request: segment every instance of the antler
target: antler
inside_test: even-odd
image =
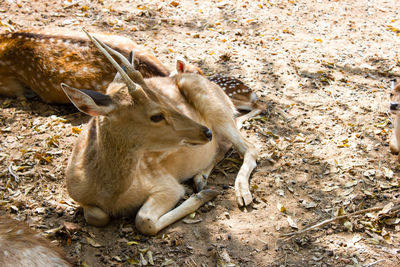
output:
[[[91,35],[84,29],[83,30],[89,38],[95,45],[107,58],[111,63],[117,70],[126,83],[131,94],[136,90],[136,86],[135,82],[141,85],[142,87],[146,85],[143,78],[139,71],[136,71],[133,66],[123,55],[111,48],[95,37]],[[119,58],[124,66],[127,70],[128,74],[126,73],[110,54],[110,53]],[[132,81],[131,76],[133,79]]]

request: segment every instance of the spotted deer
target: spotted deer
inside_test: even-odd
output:
[[[64,31],[51,30],[47,31],[29,31],[0,34],[0,95],[22,97],[26,89],[30,88],[46,102],[51,103],[69,103],[68,99],[59,86],[62,81],[79,88],[105,92],[115,75],[116,71],[113,67],[89,40],[85,34],[74,31]],[[135,51],[135,67],[145,78],[161,76],[162,77],[169,76],[169,71],[152,53],[141,47],[131,40],[121,36],[96,33],[95,36],[111,47],[127,57],[131,51]]]
[[[113,79],[116,71],[84,34],[74,31],[61,31],[53,30],[49,31],[28,31],[0,34],[0,95],[22,97],[31,89],[47,103],[69,103],[68,99],[61,89],[59,85],[63,81],[73,86],[105,93],[108,85]],[[204,75],[201,69],[194,65],[188,64],[182,59],[177,60],[175,69],[172,73],[149,51],[139,46],[131,40],[122,36],[96,33],[95,36],[111,47],[127,57],[131,50],[135,52],[135,67],[145,78],[156,77],[166,77],[185,72]],[[238,110],[250,112],[235,119],[239,129],[245,120],[257,115],[261,112],[256,94],[239,79],[217,75],[209,79],[219,85],[231,99]]]
[[[208,77],[209,80],[219,85],[223,90],[230,98],[237,110],[249,112],[236,118],[236,123],[239,129],[240,129],[245,121],[261,113],[261,109],[258,98],[255,92],[241,81],[233,77],[225,76],[220,74],[216,74],[215,76]],[[176,61],[176,70],[172,73],[196,73],[202,75],[204,75],[203,71],[196,66],[187,63],[183,58],[179,57]]]
[[[137,211],[135,222],[137,229],[144,234],[154,235],[164,228],[194,211],[217,195],[217,191],[204,188],[206,180],[216,162],[222,158],[231,145],[235,146],[244,157],[243,162],[235,181],[235,194],[239,206],[249,205],[253,200],[249,188],[249,177],[256,165],[257,152],[254,146],[243,139],[234,122],[235,109],[229,98],[219,86],[200,75],[188,73],[178,74],[172,77],[158,77],[143,79],[142,75],[133,66],[134,55],[128,59],[96,38],[96,36],[87,35],[118,71],[113,81],[108,86],[105,94],[86,90],[77,89],[63,83],[62,88],[73,104],[81,111],[93,116],[77,140],[66,170],[66,179],[67,189],[71,197],[82,205],[87,223],[97,226],[106,225],[112,216],[127,215]],[[194,177],[198,193],[191,196],[178,206],[174,207],[184,194],[182,182]],[[113,56],[122,61],[123,68],[114,60]]]
[[[390,104],[389,108],[391,113],[395,116],[393,133],[389,144],[390,151],[395,154],[398,154],[400,150],[400,84],[399,82],[396,86],[395,81],[392,81],[392,91],[390,94]],[[399,156],[399,161],[400,159],[400,154]]]
[[[29,228],[25,223],[17,221],[5,216],[0,216],[0,266],[5,267],[13,267],[17,266],[24,267],[33,267],[54,266],[65,267],[72,266],[70,260],[66,258],[63,252],[58,248],[53,245],[45,238],[35,231]]]

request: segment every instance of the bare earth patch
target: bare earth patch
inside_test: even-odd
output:
[[[400,42],[400,1],[305,0],[269,1],[140,1],[84,0],[48,1],[6,0],[0,2],[0,33],[16,30],[60,28],[80,30],[83,26],[89,30],[124,35],[153,51],[158,58],[172,69],[175,58],[179,53],[205,70],[206,74],[221,73],[240,78],[256,91],[263,103],[265,110],[263,114],[246,123],[242,133],[256,145],[260,152],[259,163],[250,181],[255,203],[245,209],[239,209],[235,201],[233,183],[241,160],[234,151],[213,172],[208,187],[218,189],[223,193],[185,221],[177,222],[154,237],[141,236],[134,228],[134,218],[115,218],[108,227],[98,228],[86,225],[81,209],[69,197],[64,186],[64,170],[79,129],[90,119],[70,106],[48,105],[37,99],[22,101],[0,97],[0,214],[8,214],[19,220],[24,220],[60,245],[79,266],[266,266],[399,266],[399,212],[372,212],[333,222],[322,227],[291,238],[280,235],[310,226],[326,219],[373,207],[381,207],[399,201],[399,163],[396,156],[389,153],[388,143],[393,125],[388,111],[390,80],[400,76],[399,46]],[[188,195],[192,187],[188,183]]]

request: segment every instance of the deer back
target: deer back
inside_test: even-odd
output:
[[[41,32],[28,31],[24,32],[17,32],[0,35],[0,94],[11,96],[21,96],[25,88],[30,88],[35,92],[45,101],[51,103],[67,103],[68,99],[61,89],[59,84],[63,82],[79,88],[105,92],[108,85],[114,78],[116,71],[106,59],[94,46],[84,34],[77,32],[55,32],[47,33]],[[100,39],[122,54],[127,57],[131,51],[135,51],[135,67],[141,72],[144,77],[168,76],[169,72],[153,54],[142,48],[128,38],[112,35],[94,34]]]
[[[256,102],[259,100],[255,92],[240,80],[232,77],[217,74],[217,75],[210,77],[209,80],[219,85],[224,91],[231,99],[237,109],[240,110],[250,111],[256,107]]]

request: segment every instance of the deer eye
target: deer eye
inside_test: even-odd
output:
[[[390,97],[393,97],[393,93],[390,93]]]
[[[163,114],[156,114],[158,115],[154,115],[150,117],[151,121],[156,123],[161,121],[165,119]]]

